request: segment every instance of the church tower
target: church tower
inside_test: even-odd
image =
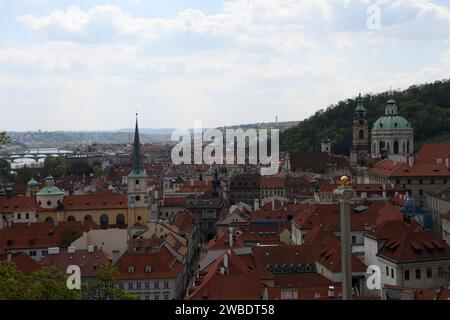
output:
[[[149,220],[150,208],[150,202],[147,190],[147,175],[143,167],[141,155],[141,149],[138,126],[137,113],[136,116],[136,122],[132,158],[132,170],[128,176],[127,180],[128,184],[127,195],[128,193],[128,226],[130,227],[136,223],[144,223]]]
[[[321,145],[321,151],[326,153],[331,154],[331,142],[328,135],[328,130],[326,130],[324,139],[322,140]]]
[[[363,104],[363,100],[360,93],[359,96],[356,101],[357,101],[357,106],[355,109],[353,119],[353,134],[351,156],[351,162],[353,166],[359,166],[364,164],[369,158],[369,134],[367,117],[367,113],[365,108]]]

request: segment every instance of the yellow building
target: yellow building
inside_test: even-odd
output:
[[[46,222],[79,221],[94,221],[102,226],[131,227],[136,224],[144,224],[149,221],[151,202],[147,192],[147,174],[143,168],[140,151],[140,143],[137,119],[136,124],[132,158],[132,170],[128,177],[128,189],[127,194],[85,195],[76,195],[66,196],[55,184],[54,178],[50,176],[46,178],[46,186],[39,190],[37,181],[31,179],[28,185],[27,197],[16,197],[0,199],[0,228],[4,227],[11,223]]]

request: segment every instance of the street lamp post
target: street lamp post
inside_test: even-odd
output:
[[[352,300],[352,281],[351,258],[352,255],[351,250],[350,227],[350,201],[354,196],[355,193],[353,188],[349,186],[350,182],[349,178],[344,175],[341,179],[341,184],[338,188],[334,190],[334,194],[339,201],[340,205],[340,209],[341,251],[341,261],[342,283],[342,300]]]

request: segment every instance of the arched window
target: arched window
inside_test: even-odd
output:
[[[364,130],[360,129],[359,132],[359,139],[364,139],[365,133],[364,135]]]
[[[91,222],[93,219],[91,215],[87,215],[84,217],[84,221],[86,221]]]
[[[123,226],[125,223],[125,218],[123,214],[118,214],[116,217],[116,224],[120,226]]]
[[[103,226],[107,226],[109,221],[109,219],[107,215],[106,214],[102,214],[104,215],[101,215],[100,220],[100,224]]]
[[[393,149],[394,154],[398,154],[399,152],[399,145],[398,141],[394,141],[394,146],[393,144],[394,151]]]
[[[76,218],[72,215],[70,215],[67,219],[67,221],[71,222],[75,222],[76,220]]]
[[[45,222],[48,223],[53,223],[54,221],[55,220],[51,217],[46,217]]]

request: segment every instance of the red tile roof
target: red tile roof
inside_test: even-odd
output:
[[[436,163],[437,159],[441,159],[444,164],[447,157],[450,161],[450,143],[445,144],[425,144],[417,151],[416,158],[418,163]]]
[[[387,177],[443,177],[450,176],[449,168],[446,167],[445,164],[429,163],[416,163],[411,167],[405,163],[397,162],[388,159],[384,159],[376,164],[373,168],[368,170],[373,174],[379,175]]]
[[[93,222],[60,222],[57,226],[44,222],[35,222],[37,223],[25,224],[14,224],[13,226],[6,228],[0,230],[0,251],[35,248],[43,248],[56,247],[60,245],[61,235],[65,230],[71,231],[75,234],[82,235],[83,231],[87,231],[101,228]]]
[[[419,231],[417,232],[409,232],[399,233],[395,236],[391,237],[382,247],[377,255],[387,259],[399,263],[433,260],[450,260],[450,247],[439,237],[430,231]]]
[[[82,277],[94,277],[99,268],[103,266],[110,266],[111,262],[110,258],[101,250],[96,250],[92,252],[88,252],[88,250],[77,250],[73,253],[69,253],[68,250],[63,250],[56,254],[48,254],[41,260],[40,264],[43,266],[54,266],[60,271],[65,273],[69,265],[76,265],[80,267]]]
[[[130,279],[164,279],[177,278],[182,271],[183,266],[163,245],[158,252],[147,254],[140,254],[126,253],[117,261],[116,266],[119,271],[119,275],[117,279],[125,280]],[[151,267],[151,272],[146,272],[146,267]],[[129,267],[134,267],[134,272],[129,272]]]
[[[13,262],[16,266],[17,270],[21,271],[24,275],[29,275],[40,268],[40,265],[34,260],[26,253],[22,252],[18,253],[15,253],[11,254],[11,262]],[[0,254],[0,261],[6,261],[9,255],[5,254]]]

